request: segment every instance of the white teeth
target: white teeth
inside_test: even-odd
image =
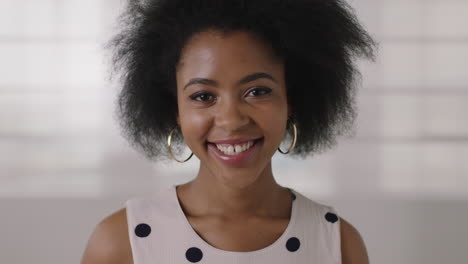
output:
[[[225,154],[230,155],[235,155],[239,153],[247,150],[254,144],[253,141],[249,141],[241,145],[231,145],[227,146],[224,144],[225,145],[221,145],[215,144],[219,150]]]
[[[228,154],[229,153],[233,153],[234,151],[234,150],[233,146],[228,146],[227,149]]]
[[[238,153],[242,151],[242,147],[239,145],[235,145],[235,147],[234,148],[236,153]]]

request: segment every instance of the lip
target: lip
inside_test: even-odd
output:
[[[211,141],[207,141],[208,143],[219,144],[231,144],[231,145],[244,143],[245,142],[252,141],[260,139],[260,138],[256,137],[258,138],[245,138],[231,139],[221,140]]]
[[[248,163],[253,161],[260,150],[264,141],[264,137],[254,140],[254,144],[251,148],[236,155],[229,155],[225,154],[218,149],[214,143],[208,142],[207,144],[208,148],[208,152],[225,165],[231,167],[240,167],[248,165]]]

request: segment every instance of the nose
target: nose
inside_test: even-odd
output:
[[[219,103],[216,116],[215,121],[216,126],[230,132],[237,131],[241,130],[249,124],[250,118],[243,108],[241,103],[237,102],[234,100],[229,100]]]

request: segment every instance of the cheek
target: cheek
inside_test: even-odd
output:
[[[180,117],[182,132],[187,144],[192,146],[199,143],[195,141],[204,140],[207,132],[209,128],[209,119],[208,115],[195,111],[191,110],[186,112],[182,111]]]
[[[200,129],[203,125],[204,121],[203,116],[199,114],[191,108],[189,104],[183,99],[179,93],[178,98],[178,116],[180,124],[181,129],[185,140],[187,140],[187,138],[195,136]]]
[[[265,124],[268,126],[269,132],[270,130],[273,137],[277,138],[282,139],[285,132],[287,120],[287,112],[281,111],[280,111],[274,115],[273,116],[272,114],[268,120],[268,124]]]
[[[286,126],[287,114],[287,108],[283,107],[282,103],[280,101],[270,104],[266,104],[261,108],[256,108],[256,111],[252,112],[252,119],[261,130],[264,135],[268,140],[270,142],[275,144],[282,141]]]
[[[286,132],[287,127],[287,120],[288,116],[287,107],[279,107],[273,108],[261,119],[265,121],[263,126],[268,133],[269,133],[271,138],[275,141],[281,142]]]

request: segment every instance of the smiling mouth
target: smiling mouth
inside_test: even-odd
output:
[[[253,147],[256,143],[264,139],[263,138],[263,137],[257,139],[240,143],[241,144],[218,144],[207,141],[206,140],[207,147],[208,145],[209,144],[215,146],[218,150],[227,155],[236,155],[243,152],[248,150]]]
[[[217,144],[209,142],[208,141],[206,145],[208,154],[223,165],[229,167],[233,168],[250,167],[255,166],[255,162],[261,157],[260,155],[261,149],[264,143],[264,137],[259,138],[251,141],[245,141],[238,145],[221,144]]]

